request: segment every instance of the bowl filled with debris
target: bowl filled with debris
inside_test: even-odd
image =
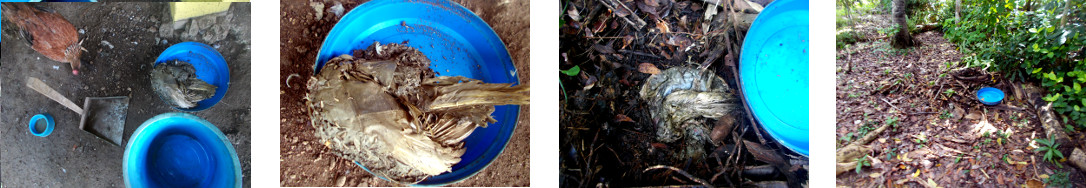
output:
[[[125,148],[122,165],[125,187],[241,187],[242,182],[240,162],[236,152],[232,144],[218,128],[202,118],[186,113],[172,112],[154,116],[143,123],[134,131]]]
[[[468,87],[486,87],[494,90],[475,90],[479,93],[520,92],[525,94],[499,99],[520,98],[527,102],[527,87],[519,86],[516,70],[503,42],[485,22],[469,10],[456,3],[444,0],[389,0],[367,2],[348,12],[333,28],[323,42],[314,66],[315,78],[342,78],[326,74],[337,74],[353,66],[368,67],[363,70],[395,69],[397,76],[384,75],[400,83],[403,70],[410,69],[427,76],[416,76],[424,79],[421,90],[431,88],[462,89]],[[450,166],[430,168],[428,175],[407,177],[394,171],[405,165],[402,159],[397,165],[387,165],[364,159],[374,154],[352,151],[348,148],[337,152],[340,156],[354,161],[365,170],[384,179],[405,184],[431,186],[451,184],[472,176],[488,166],[505,148],[517,124],[519,106],[504,100],[502,103],[474,109],[493,109],[481,115],[480,121],[464,123],[481,125],[476,127],[456,128],[463,137],[443,141],[439,138],[410,138],[423,144],[438,140],[438,149],[454,154],[441,159],[442,163],[451,162]],[[316,84],[340,83],[320,81],[310,83],[310,112],[332,109],[336,105],[331,101],[313,101],[325,95],[314,90]],[[456,107],[428,104],[420,106],[424,114]],[[390,55],[420,53],[421,58],[411,56],[384,58]],[[411,158],[421,153],[408,153],[391,157]],[[419,61],[400,61],[386,62],[386,59],[424,59]],[[380,84],[388,81],[382,81],[380,73],[372,77]],[[321,114],[310,113],[314,120],[320,119]],[[411,108],[406,114],[413,115],[417,110]],[[412,167],[425,166],[425,164],[407,164]],[[436,115],[434,120],[440,122],[445,120]],[[355,100],[377,100],[371,98],[361,99],[354,96]],[[350,61],[356,65],[347,66],[345,61]],[[318,134],[323,130],[317,122]],[[358,120],[369,123],[375,119]],[[419,85],[415,84],[396,84],[400,86]],[[333,149],[338,143],[330,142]],[[430,127],[426,122],[422,122],[424,127]],[[460,83],[479,84],[469,86]],[[328,128],[332,131],[343,130]]]
[[[809,26],[809,2],[805,0],[779,0],[771,3],[757,16],[745,38],[741,52],[740,73],[741,89],[746,102],[758,124],[778,142],[787,148],[804,156],[809,155],[809,57],[810,53]]]
[[[1003,91],[999,89],[991,87],[985,87],[978,90],[976,95],[977,95],[978,100],[982,103],[986,105],[996,105],[1000,104],[1003,99],[1005,95]]]
[[[207,109],[218,103],[225,95],[229,86],[230,78],[230,70],[223,56],[213,48],[205,44],[194,42],[183,42],[167,48],[155,61],[151,75],[151,84],[154,91],[164,102],[176,109],[184,111],[199,111]]]

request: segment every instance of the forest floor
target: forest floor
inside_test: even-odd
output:
[[[563,2],[560,32],[560,69],[565,71],[561,74],[560,113],[560,184],[564,187],[691,185],[735,186],[782,185],[790,179],[779,171],[756,175],[744,174],[743,169],[767,164],[751,154],[753,147],[742,147],[745,140],[762,147],[758,152],[784,160],[782,165],[795,167],[785,170],[794,175],[794,182],[803,183],[807,182],[806,158],[790,152],[758,129],[741,109],[732,112],[736,120],[730,124],[708,118],[702,123],[711,128],[727,124],[735,129],[722,129],[721,133],[732,136],[719,142],[702,146],[689,146],[684,142],[663,143],[656,138],[657,124],[649,112],[651,104],[641,98],[639,92],[648,77],[661,71],[678,67],[701,68],[713,71],[726,82],[732,91],[738,91],[735,74],[742,39],[750,23],[741,22],[743,17],[751,19],[758,14],[737,7],[708,5],[701,1],[666,0],[648,1],[603,1],[586,0]],[[687,156],[682,154],[686,148],[706,149],[705,156]]]
[[[1062,166],[1042,160],[1044,154],[1033,151],[1040,146],[1033,140],[1048,138],[1041,124],[1040,111],[1042,91],[1035,83],[1024,83],[1006,80],[998,73],[984,71],[985,65],[973,63],[937,30],[913,35],[921,45],[905,49],[892,49],[886,36],[876,30],[888,27],[888,15],[861,15],[853,28],[869,37],[865,40],[837,49],[836,106],[837,116],[836,135],[839,148],[867,134],[882,125],[891,124],[889,129],[879,134],[868,146],[873,147],[867,158],[871,165],[858,170],[849,170],[838,175],[837,184],[860,187],[897,186],[992,187],[1007,185],[1037,187],[1058,179],[1071,182],[1076,187],[1086,186],[1083,172],[1062,161]],[[1006,99],[999,105],[987,106],[978,102],[975,92],[982,87],[995,87],[1008,93]],[[1070,146],[1082,146],[1086,135],[1072,132]],[[961,79],[980,74],[983,79]],[[1070,156],[1070,150],[1064,150],[1063,155]]]

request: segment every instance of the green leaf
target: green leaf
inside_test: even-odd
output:
[[[1041,68],[1037,68],[1033,70],[1032,73],[1035,74],[1041,71],[1043,69]]]
[[[1073,84],[1073,88],[1076,94],[1077,93],[1081,93],[1082,89],[1080,84],[1078,82],[1074,82]]]
[[[580,73],[580,69],[579,66],[575,66],[567,70],[561,70],[560,72],[569,76],[576,76]]]

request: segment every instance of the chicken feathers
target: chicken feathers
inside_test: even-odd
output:
[[[84,49],[80,45],[78,33],[73,25],[61,15],[45,8],[33,7],[25,3],[5,3],[2,5],[3,11],[3,17],[16,25],[35,51],[52,60],[64,63],[69,63],[72,69],[73,75],[78,75],[81,67],[81,63],[79,57]]]
[[[462,142],[478,127],[484,127],[496,121],[489,115],[495,111],[494,105],[519,104],[529,104],[529,87],[525,85],[513,86],[509,84],[489,84],[463,77],[435,77],[434,71],[429,68],[429,60],[418,50],[398,44],[376,45],[365,51],[357,51],[354,56],[344,55],[330,60],[319,73],[308,81],[307,103],[312,123],[321,142],[341,157],[361,163],[372,173],[400,183],[416,183],[428,177],[451,171],[452,166],[460,162],[460,158],[466,151]]]

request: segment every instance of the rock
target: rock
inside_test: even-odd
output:
[[[323,17],[324,7],[325,7],[324,3],[320,2],[311,2],[310,5],[315,11],[316,20],[321,20]]]
[[[336,5],[330,8],[329,11],[335,15],[337,17],[342,17],[343,14],[345,10],[342,4],[342,3],[337,2]]]
[[[346,176],[342,175],[341,176],[340,175],[338,179],[337,177],[336,185],[337,187],[341,187],[345,185],[346,181]]]

